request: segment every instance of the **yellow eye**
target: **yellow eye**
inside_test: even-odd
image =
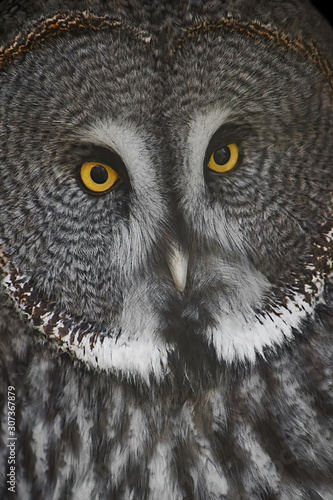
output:
[[[85,187],[89,190],[96,193],[101,193],[105,192],[111,188],[115,183],[119,176],[118,176],[117,172],[107,165],[105,164],[94,162],[84,162],[81,167],[79,172],[80,178]]]
[[[229,171],[234,168],[238,160],[239,153],[237,145],[234,142],[217,150],[212,154],[210,158],[207,166],[211,169],[217,172],[225,172]]]

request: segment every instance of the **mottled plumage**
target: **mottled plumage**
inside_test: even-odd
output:
[[[333,30],[308,1],[193,0],[189,2],[118,0],[0,2],[0,330],[1,416],[0,498],[14,498],[9,486],[8,387],[15,387],[15,496],[20,500],[306,500],[333,500],[333,291],[332,282],[333,226],[332,220]],[[96,194],[91,187],[105,186],[101,177],[115,171],[115,185]],[[222,157],[217,167],[229,164],[229,156],[236,159],[229,171],[217,173],[210,162]],[[92,163],[98,170],[89,170],[88,185],[82,172]]]

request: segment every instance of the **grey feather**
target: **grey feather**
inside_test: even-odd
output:
[[[308,1],[230,1],[152,2],[87,0],[83,2],[1,2],[0,55],[0,354],[1,358],[0,497],[24,500],[158,500],[269,500],[333,499],[333,302],[332,273],[333,251],[332,210],[333,46],[332,29]],[[81,166],[89,161],[114,170],[118,176],[114,185],[97,195],[84,183]],[[215,173],[209,159],[235,143],[239,156],[230,171]],[[8,403],[8,386],[16,407]]]

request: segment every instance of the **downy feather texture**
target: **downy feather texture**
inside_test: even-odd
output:
[[[136,0],[0,1],[0,449],[0,499],[43,500],[333,500],[333,226],[332,222],[333,40],[331,27],[308,0],[239,0],[140,1]],[[238,155],[230,170],[216,172],[210,165],[227,166],[232,150]],[[105,177],[114,172],[115,183],[103,191]],[[82,175],[82,167],[91,168],[87,181]]]

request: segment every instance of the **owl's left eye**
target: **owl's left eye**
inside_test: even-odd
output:
[[[222,147],[214,151],[210,157],[206,167],[216,172],[222,173],[223,172],[228,172],[236,166],[238,159],[239,153],[237,144],[233,143]]]
[[[79,177],[84,187],[92,193],[99,194],[104,193],[108,191],[113,187],[119,176],[117,172],[112,168],[109,165],[92,161],[88,161],[83,163],[80,168],[79,173]]]

